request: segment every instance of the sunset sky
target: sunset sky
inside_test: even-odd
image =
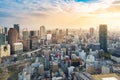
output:
[[[44,25],[48,28],[53,28],[57,27],[66,28],[82,28],[95,27],[99,25],[100,24],[109,24],[107,25],[111,27],[109,28],[115,28],[119,27],[120,29],[120,0],[0,0],[0,25],[3,26],[7,26],[11,27],[16,23],[20,24],[21,27],[29,27],[37,29],[39,26]]]

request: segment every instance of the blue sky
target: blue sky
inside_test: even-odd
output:
[[[76,2],[94,2],[95,0],[75,0]],[[96,1],[97,1],[97,0]]]
[[[3,26],[10,26],[10,27],[15,23],[21,24],[23,26],[36,26],[45,25],[50,27],[53,26],[68,26],[66,27],[73,26],[96,26],[96,25],[104,22],[109,23],[113,22],[116,23],[116,19],[117,21],[119,17],[120,5],[119,7],[120,0],[0,0],[0,25]],[[112,14],[113,19],[109,19],[111,18],[111,12]],[[104,19],[106,21],[103,21],[103,17]],[[110,21],[113,20],[115,21]],[[95,22],[96,20],[96,24]],[[117,23],[116,25],[118,25]]]

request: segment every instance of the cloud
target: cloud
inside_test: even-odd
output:
[[[41,21],[41,23],[48,24],[64,24],[64,25],[68,23],[73,23],[78,24],[79,26],[79,22],[80,20],[84,20],[83,22],[91,21],[92,18],[93,20],[93,22],[97,20],[95,19],[100,19],[100,17],[106,17],[106,15],[109,15],[110,18],[111,12],[114,16],[112,17],[116,17],[115,15],[119,16],[120,8],[120,4],[119,6],[120,0],[0,0],[0,17],[4,18],[8,18],[7,20],[8,21],[13,21],[12,23],[17,20],[18,21],[22,23],[25,23],[28,19],[29,21],[27,23],[33,22],[31,23],[35,24],[33,23],[34,21],[36,25],[38,23],[35,21]],[[11,17],[13,18],[9,19]],[[78,23],[74,23],[76,22],[78,22]],[[0,21],[2,20],[1,18]],[[77,21],[78,19],[79,21]],[[108,16],[107,17],[108,19]]]
[[[13,17],[13,15],[9,14],[10,13],[0,11],[0,17]]]

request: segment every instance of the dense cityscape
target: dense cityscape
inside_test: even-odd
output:
[[[52,30],[48,30],[45,26],[40,26],[39,30],[30,30],[26,28],[21,31],[20,30],[20,25],[18,24],[14,24],[13,27],[9,28],[5,27],[0,27],[0,55],[1,59],[0,70],[0,80],[109,80],[118,80],[120,79],[119,75],[120,75],[120,44],[120,38],[119,34],[112,32],[108,32],[108,26],[105,24],[100,24],[98,29],[92,28],[92,26],[89,30],[85,30],[81,28],[79,29],[61,29],[57,28]]]
[[[120,80],[120,0],[0,0],[0,80]]]

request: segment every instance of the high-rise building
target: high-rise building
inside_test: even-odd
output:
[[[20,30],[19,24],[14,24],[14,28],[16,29],[18,34],[18,38],[20,38],[20,32],[19,34]]]
[[[8,34],[8,28],[6,27],[4,27],[4,33],[7,34]]]
[[[29,33],[27,29],[25,30],[24,28],[23,33],[23,40],[28,40],[29,36]]]
[[[90,28],[90,36],[91,38],[94,34],[94,28]]]
[[[24,29],[23,32],[23,50],[25,51],[29,51],[30,49],[30,42],[29,33],[27,29]]]
[[[2,33],[2,27],[0,27],[0,33]]]
[[[18,34],[16,29],[14,28],[10,28],[8,32],[8,43],[10,44],[11,50],[12,52],[13,48],[13,44],[16,43],[17,43],[18,39]]]
[[[66,35],[68,35],[69,30],[67,28],[66,31]]]
[[[107,51],[107,25],[105,24],[101,24],[99,27],[99,39],[100,45],[100,49],[103,49],[106,53]]]
[[[36,36],[36,31],[30,31],[30,37]]]
[[[40,29],[40,38],[43,39],[44,39],[46,31],[45,30],[45,26],[41,26]]]
[[[6,34],[2,34],[1,32],[0,37],[0,45],[5,45],[6,41]]]

